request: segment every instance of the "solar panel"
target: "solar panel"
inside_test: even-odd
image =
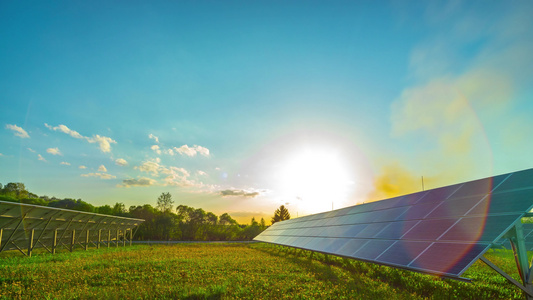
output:
[[[255,240],[337,255],[405,269],[459,279],[469,266],[473,263],[508,231],[519,222],[523,216],[533,208],[533,169],[521,171],[420,192],[384,200],[362,204],[337,210],[298,218],[276,223],[256,237]],[[530,229],[524,229],[532,238],[531,246],[533,247],[533,224]]]
[[[52,253],[58,248],[65,248],[71,251],[77,246],[87,249],[91,244],[99,248],[102,244],[108,247],[111,245],[118,246],[121,242],[123,246],[127,242],[131,243],[134,234],[133,230],[144,221],[144,220],[61,209],[18,203],[0,201],[0,252],[7,250],[20,250],[23,254],[31,256],[33,248],[43,248]]]

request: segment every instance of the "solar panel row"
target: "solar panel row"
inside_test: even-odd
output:
[[[533,207],[533,169],[522,171],[434,189],[385,200],[368,203],[276,223],[254,239],[255,240],[322,252],[417,271],[458,278],[465,270],[497,241]]]
[[[118,247],[120,240],[124,244],[133,237],[133,229],[144,221],[144,220],[97,214],[17,203],[0,201],[0,252],[7,250],[20,250],[23,254],[31,255],[31,251],[36,247],[44,248],[53,253],[59,247],[65,247],[71,251],[76,245],[86,248],[91,244],[99,248],[102,242],[108,246],[112,243]]]

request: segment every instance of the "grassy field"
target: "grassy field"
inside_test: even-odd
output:
[[[479,261],[463,276],[473,278],[475,282],[470,284],[402,270],[317,254],[310,256],[310,252],[293,250],[266,244],[230,244],[135,245],[131,247],[81,251],[53,255],[45,254],[30,258],[4,253],[0,257],[0,299],[232,299],[409,299],[431,298],[436,299],[523,299],[522,292]],[[518,279],[511,253],[502,251],[491,251],[487,257]]]

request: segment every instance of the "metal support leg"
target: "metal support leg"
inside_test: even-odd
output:
[[[86,230],[86,238],[85,247],[85,251],[89,250],[88,249],[89,241],[89,237],[90,231],[88,230]]]
[[[1,245],[2,247],[2,240],[3,232],[3,228],[0,228],[0,249],[2,249]]]
[[[133,231],[130,227],[130,236],[129,245],[131,246],[132,245],[133,235]]]
[[[107,245],[108,249],[110,247],[111,235],[110,229],[109,231],[108,229],[108,234]]]
[[[126,245],[127,230],[123,232],[123,247],[127,246]]]
[[[116,236],[116,241],[115,246],[118,247],[119,241],[119,229],[117,229]]]
[[[28,249],[27,256],[31,257],[33,247],[33,243],[35,230],[33,228],[30,233],[28,245]]]
[[[100,249],[101,239],[101,229],[99,229],[98,234],[98,238],[97,249]]]
[[[72,236],[70,248],[70,252],[73,252],[73,250],[75,242],[75,231],[73,228],[72,232]]]
[[[57,229],[55,229],[54,232],[52,247],[52,254],[55,254],[56,253],[57,241]]]

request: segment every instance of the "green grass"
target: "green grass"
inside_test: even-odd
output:
[[[523,299],[522,292],[481,262],[476,262],[463,276],[475,279],[472,284],[371,264],[318,254],[265,244],[189,244],[167,245],[135,245],[131,247],[81,251],[70,253],[36,255],[30,258],[3,253],[0,257],[0,299],[308,299],[312,298],[323,299],[421,299],[425,298],[442,299]],[[513,259],[508,251],[492,251],[485,256],[517,278]]]

